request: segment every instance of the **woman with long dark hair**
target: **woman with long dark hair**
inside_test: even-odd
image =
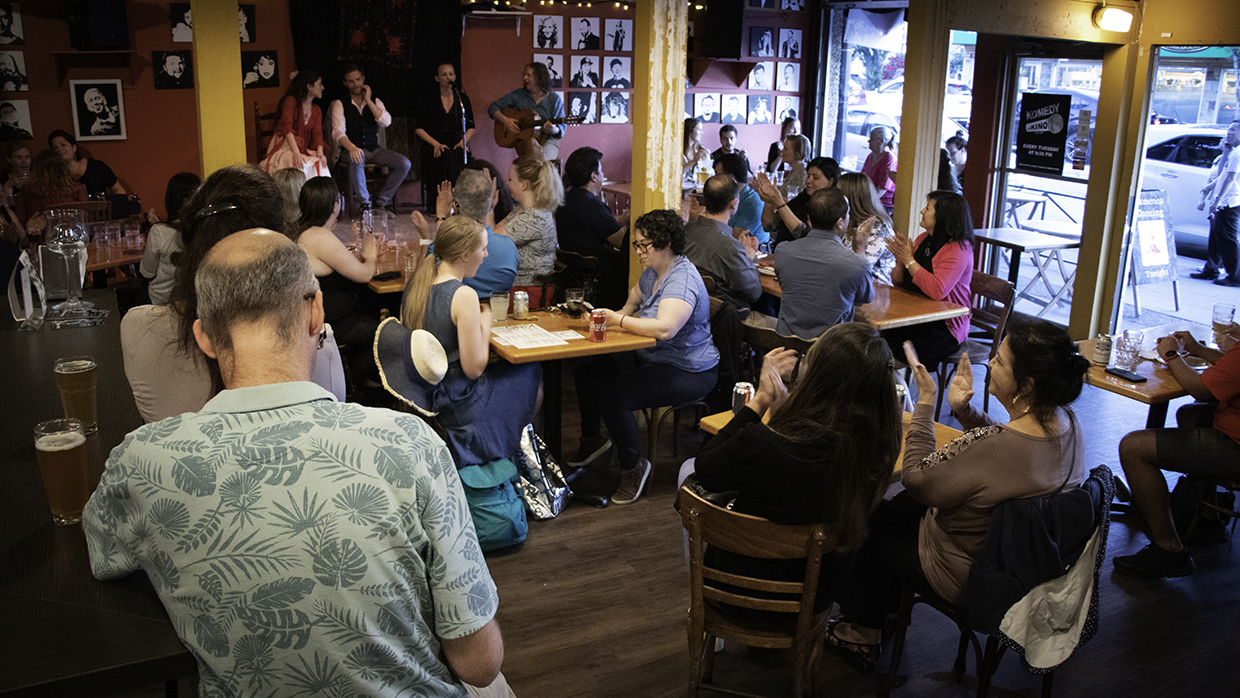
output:
[[[181,172],[172,176],[167,184],[165,198],[166,221],[152,225],[139,269],[144,277],[151,280],[148,289],[152,305],[167,305],[176,277],[176,262],[184,248],[179,230],[182,224],[178,217],[181,208],[201,183],[199,176],[193,173]]]
[[[474,132],[475,125],[471,102],[465,92],[453,89],[457,81],[455,68],[451,62],[444,62],[437,67],[435,81],[437,88],[424,96],[418,114],[415,134],[423,141],[422,156],[422,178],[426,201],[432,201],[440,183],[445,181],[454,183],[464,165],[468,143]]]
[[[711,163],[709,150],[702,144],[703,128],[701,122],[696,118],[685,118],[683,126],[682,170],[682,189],[686,190],[696,188],[699,184],[696,173],[700,171],[709,172]]]
[[[58,128],[50,133],[47,140],[48,146],[64,160],[73,178],[85,186],[88,195],[102,194],[114,194],[123,195],[127,193],[110,167],[101,160],[86,157],[80,154],[76,138],[71,134]]]
[[[269,144],[267,155],[260,166],[270,174],[285,168],[295,168],[303,171],[307,179],[330,174],[324,153],[323,122],[321,111],[312,101],[322,97],[324,89],[321,78],[317,71],[306,69],[299,72],[292,80],[286,92],[278,104],[275,132]]]
[[[768,158],[765,165],[765,171],[769,173],[781,168],[783,164],[781,157],[784,142],[789,136],[799,134],[801,125],[799,120],[795,117],[786,117],[781,123],[780,137],[777,142],[772,143],[768,151]]]

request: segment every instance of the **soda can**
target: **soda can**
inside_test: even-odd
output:
[[[607,328],[606,313],[603,309],[593,309],[590,314],[590,341],[597,342],[604,342],[606,339]]]
[[[752,383],[746,382],[737,382],[734,386],[732,397],[732,411],[734,415],[744,408],[753,397],[756,391]]]
[[[512,295],[512,310],[513,316],[517,319],[527,319],[529,310],[529,302],[528,293],[524,291],[515,291]]]

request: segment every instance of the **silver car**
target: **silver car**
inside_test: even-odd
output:
[[[1221,143],[1227,128],[1219,126],[1174,124],[1170,125],[1152,125],[1146,128],[1146,142],[1153,144],[1147,147],[1142,180],[1142,189],[1159,189],[1165,192],[1178,254],[1204,258],[1209,230],[1209,223],[1206,212],[1197,210],[1201,190],[1205,185],[1214,162],[1221,152]]]

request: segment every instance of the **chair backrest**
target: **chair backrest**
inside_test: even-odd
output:
[[[100,201],[73,202],[61,204],[57,204],[51,208],[60,209],[75,209],[84,211],[84,222],[88,223],[103,222],[111,220],[111,202],[107,199]]]
[[[260,114],[259,104],[256,100],[253,104],[253,117],[255,138],[256,156],[255,163],[261,162],[265,157],[270,138],[274,136],[277,113],[273,111],[266,114]],[[269,122],[268,126],[264,128],[264,122]]]
[[[711,275],[705,272],[699,267],[698,270],[708,295],[714,296],[718,285],[716,279]]]
[[[1014,285],[1006,280],[974,269],[971,282],[972,314],[970,323],[976,330],[970,332],[969,338],[991,344],[991,358],[995,355],[1005,334],[1014,301],[1015,293]]]
[[[750,367],[754,380],[757,380],[760,372],[762,356],[775,349],[782,348],[795,350],[801,355],[791,377],[794,381],[799,371],[799,367],[801,362],[817,340],[808,340],[795,336],[783,336],[773,329],[744,325],[744,340],[752,352],[751,357],[753,362]]]

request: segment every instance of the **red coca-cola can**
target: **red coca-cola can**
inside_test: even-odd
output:
[[[607,326],[606,313],[603,309],[593,309],[590,314],[590,341],[597,342],[604,342],[606,339]]]

